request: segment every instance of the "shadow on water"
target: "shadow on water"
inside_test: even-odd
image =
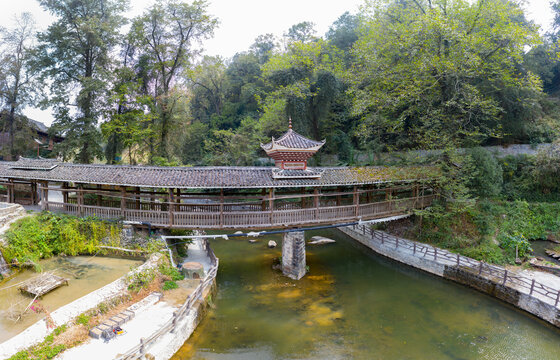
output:
[[[271,269],[274,258],[281,256],[281,248],[268,249],[265,244],[272,239],[281,244],[281,235],[267,236],[255,244],[248,243],[247,239],[225,240],[212,240],[212,246],[220,261],[218,277],[218,294],[215,305],[174,359],[464,359],[557,359],[560,348],[560,331],[483,294],[380,257],[336,230],[306,232],[307,239],[314,235],[322,235],[336,239],[338,243],[317,247],[307,246],[307,261],[311,271],[301,281],[291,281]]]

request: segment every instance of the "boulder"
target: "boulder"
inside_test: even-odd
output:
[[[314,236],[310,239],[312,240],[307,243],[310,245],[321,245],[333,243],[337,242],[335,240],[320,236]]]
[[[249,239],[249,241],[248,239],[249,243],[255,243],[259,241],[255,239]]]
[[[233,234],[240,235],[238,234],[243,234],[243,232],[241,231],[237,231]]]
[[[278,245],[277,244],[275,241],[271,240],[268,243],[268,247],[270,248],[274,248]]]

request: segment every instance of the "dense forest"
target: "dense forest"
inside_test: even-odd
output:
[[[365,1],[359,15],[343,13],[324,35],[317,34],[311,21],[288,26],[281,39],[267,33],[257,37],[249,49],[228,59],[206,56],[199,50],[218,25],[218,19],[208,13],[205,1],[161,0],[134,19],[124,18],[128,0],[38,0],[42,7],[57,18],[46,30],[37,32],[30,14],[19,15],[15,26],[1,30],[0,92],[5,115],[1,124],[12,140],[17,138],[16,116],[28,105],[53,108],[55,119],[51,132],[66,137],[57,150],[68,161],[171,165],[255,165],[263,155],[258,144],[284,132],[290,117],[297,131],[312,138],[328,140],[322,154],[337,154],[340,163],[353,163],[357,151],[373,155],[387,151],[417,149],[439,149],[495,144],[554,142],[559,129],[560,60],[560,2],[556,0],[550,6],[556,15],[553,27],[544,36],[526,16],[518,2],[506,0],[463,1],[385,0]],[[17,145],[7,149],[17,156]]]

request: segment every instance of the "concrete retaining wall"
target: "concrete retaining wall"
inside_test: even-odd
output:
[[[157,342],[152,345],[148,352],[156,360],[168,360],[179,350],[190,337],[210,308],[209,297],[214,298],[217,292],[216,279],[203,291],[203,299],[197,302],[190,311],[191,312],[178,323],[177,328],[173,333],[170,332],[160,337]]]
[[[550,299],[530,295],[526,290],[512,284],[502,284],[502,279],[484,274],[480,275],[470,267],[451,265],[448,260],[434,260],[428,257],[415,256],[407,247],[396,247],[387,243],[383,244],[360,232],[354,230],[350,227],[340,227],[339,230],[379,254],[399,262],[470,287],[513,305],[560,328],[560,310],[554,305]]]

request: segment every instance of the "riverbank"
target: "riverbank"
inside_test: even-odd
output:
[[[19,334],[0,344],[0,358],[6,359],[20,351],[40,343],[50,334],[53,328],[66,324],[81,314],[87,311],[95,308],[100,304],[108,301],[122,294],[126,290],[128,285],[126,279],[136,273],[149,269],[155,268],[158,264],[161,254],[154,254],[149,260],[132,271],[109,284],[78,299],[50,313],[53,324],[48,324],[46,318],[35,323]]]
[[[560,278],[542,272],[526,270],[522,272],[491,265],[429,245],[396,237],[381,231],[371,229],[368,225],[338,228],[339,230],[381,255],[432,274],[469,286],[513,305],[555,326],[560,328],[560,310],[558,306],[560,301]]]

